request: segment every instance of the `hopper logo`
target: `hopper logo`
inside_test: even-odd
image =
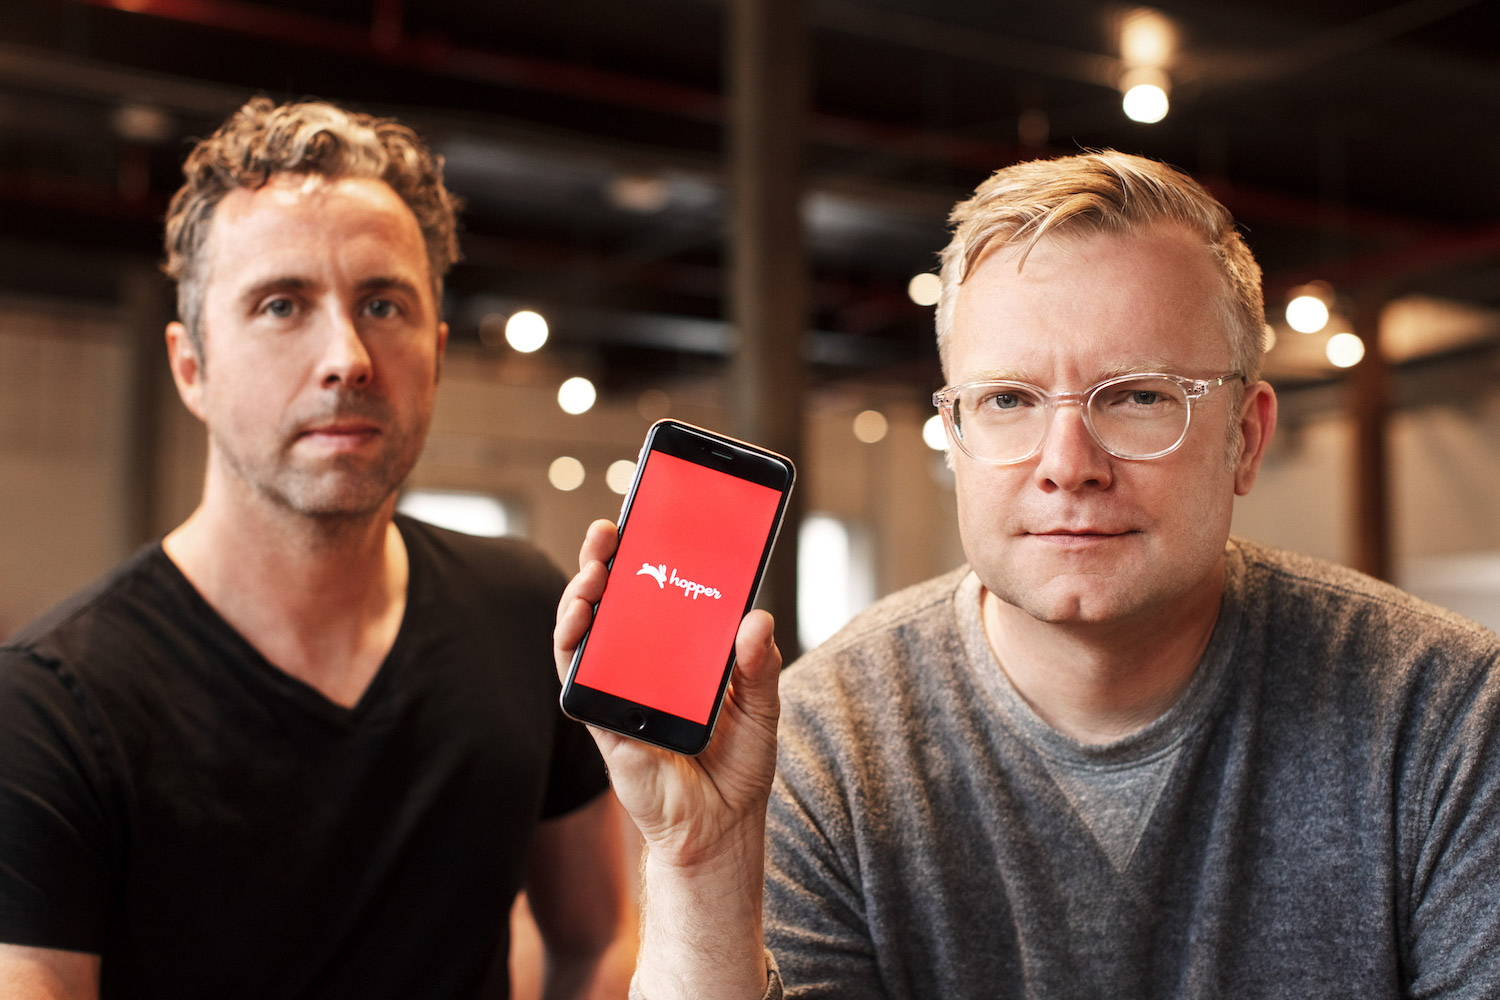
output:
[[[706,586],[678,576],[675,568],[671,571],[669,580],[665,564],[652,565],[645,561],[635,575],[646,575],[657,581],[660,590],[668,583],[683,590],[683,596],[696,600],[700,595],[718,600],[722,598],[721,592],[716,588]]]

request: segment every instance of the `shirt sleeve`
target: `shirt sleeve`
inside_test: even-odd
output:
[[[552,819],[570,812],[595,798],[608,786],[607,772],[596,746],[585,726],[563,716],[560,709],[553,705],[558,717],[553,736],[551,767],[543,806],[542,819]]]
[[[99,953],[103,943],[113,870],[105,789],[108,783],[99,761],[100,731],[92,724],[77,682],[62,668],[24,651],[0,649],[0,942]]]
[[[1420,793],[1407,798],[1400,821],[1409,845],[1401,849],[1409,893],[1405,905],[1403,964],[1408,971],[1407,996],[1453,1000],[1500,996],[1500,906],[1496,905],[1496,872],[1500,870],[1500,665],[1494,656],[1446,719],[1446,730],[1423,733],[1434,753],[1423,757],[1432,763],[1422,771]]]

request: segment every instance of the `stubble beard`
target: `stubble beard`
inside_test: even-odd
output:
[[[407,477],[420,454],[428,428],[427,418],[411,426],[401,427],[393,420],[390,406],[382,399],[346,392],[312,416],[301,414],[277,437],[282,443],[270,461],[246,456],[219,439],[216,449],[230,471],[272,508],[329,526],[365,521],[384,511],[388,502]],[[296,456],[297,428],[312,422],[336,417],[360,417],[372,420],[381,428],[381,447],[373,459],[355,455],[332,455],[309,462]]]

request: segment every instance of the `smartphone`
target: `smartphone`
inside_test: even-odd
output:
[[[734,639],[743,616],[750,611],[782,521],[795,477],[793,462],[783,456],[677,420],[660,420],[650,428],[619,518],[619,542],[590,630],[577,647],[561,695],[561,708],[570,717],[687,755],[700,753],[709,743],[734,662]]]

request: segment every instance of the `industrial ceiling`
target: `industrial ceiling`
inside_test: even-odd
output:
[[[450,278],[447,310],[457,339],[478,341],[505,314],[531,307],[549,318],[554,356],[576,360],[618,391],[721,370],[731,339],[725,320],[726,0],[6,0],[0,8],[0,292],[107,304],[120,296],[119,270],[159,256],[159,224],[187,147],[251,94],[324,97],[411,121],[446,155],[449,182],[466,200],[462,262]],[[1234,211],[1266,271],[1269,306],[1308,280],[1330,281],[1345,305],[1363,295],[1437,302],[1467,334],[1406,338],[1391,350],[1413,364],[1480,352],[1493,359],[1500,269],[1500,4],[1463,0],[1388,3],[1201,0],[1157,6],[1175,38],[1161,65],[1170,82],[1170,113],[1155,125],[1130,121],[1120,109],[1121,31],[1131,9],[1091,0],[806,0],[810,64],[804,213],[813,275],[807,354],[814,385],[879,378],[929,393],[938,380],[929,309],[907,298],[908,279],[935,266],[948,207],[993,169],[1024,159],[1105,146],[1165,159],[1205,181]],[[1289,380],[1317,380],[1327,366],[1290,334],[1272,357]]]

